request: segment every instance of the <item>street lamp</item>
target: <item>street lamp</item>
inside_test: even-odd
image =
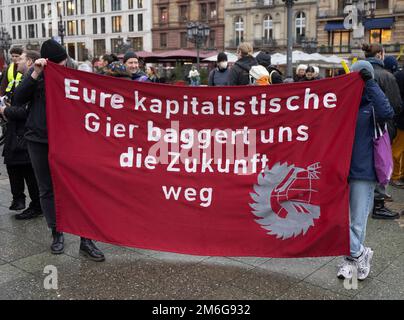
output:
[[[196,49],[197,53],[197,70],[199,70],[200,62],[199,52],[201,45],[205,43],[209,36],[210,32],[210,28],[208,25],[197,22],[191,22],[187,24],[187,40],[195,44]]]
[[[3,53],[5,50],[5,58],[7,65],[9,62],[8,51],[10,48],[12,43],[12,39],[9,33],[2,27],[0,30],[0,48]]]
[[[61,45],[64,46],[65,29],[62,18],[62,17],[61,13],[59,17],[60,19],[58,23],[58,34],[61,40]]]
[[[287,68],[286,73],[288,78],[292,78],[293,74],[292,58],[293,42],[293,35],[292,31],[293,27],[293,13],[292,8],[296,0],[282,0],[285,4],[287,11]]]

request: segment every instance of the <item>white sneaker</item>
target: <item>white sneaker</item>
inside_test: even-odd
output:
[[[358,280],[363,280],[367,278],[370,272],[370,266],[373,255],[374,252],[369,247],[365,247],[364,253],[358,258]]]
[[[354,272],[354,270],[358,268],[357,266],[358,260],[351,257],[347,257],[347,255],[339,266],[338,264],[339,269],[337,273],[337,277],[340,279],[352,279]]]

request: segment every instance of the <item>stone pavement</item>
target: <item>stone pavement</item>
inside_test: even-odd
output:
[[[404,299],[404,218],[393,221],[381,221],[369,219],[367,237],[367,244],[375,250],[372,270],[368,279],[359,283],[358,289],[352,290],[344,289],[343,281],[336,279],[336,270],[339,258],[335,257],[300,259],[284,259],[192,256],[114,246],[108,244],[98,243],[99,247],[104,250],[107,260],[103,263],[97,263],[86,260],[78,254],[79,238],[71,235],[66,235],[66,252],[59,256],[49,254],[50,234],[46,227],[44,217],[29,221],[16,221],[8,210],[11,200],[8,181],[4,166],[0,166],[0,299],[196,299],[373,299]],[[58,290],[44,290],[44,268],[48,265],[55,265],[58,271]],[[404,190],[391,190],[396,201],[390,205],[400,211],[404,209]]]

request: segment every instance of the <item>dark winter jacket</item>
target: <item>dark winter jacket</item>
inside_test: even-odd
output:
[[[381,89],[385,94],[394,110],[395,114],[399,114],[402,108],[402,102],[400,94],[400,91],[395,78],[393,74],[388,71],[384,68],[384,64],[382,60],[375,58],[367,58],[366,60],[370,62],[374,68],[375,78],[376,81],[379,85]]]
[[[18,165],[27,164],[31,163],[27,148],[26,141],[24,137],[25,131],[25,124],[28,114],[27,109],[24,107],[10,106],[5,109],[4,114],[7,120],[7,129],[6,129],[3,152],[4,162],[7,165]]]
[[[28,104],[28,112],[29,112],[26,124],[26,129],[25,138],[30,141],[41,143],[48,143],[46,119],[45,83],[43,75],[39,76],[37,80],[33,79],[31,76],[33,69],[31,69],[23,80],[15,90],[13,99],[13,105],[22,107]]]
[[[394,75],[396,79],[400,92],[401,100],[403,101],[403,105],[404,107],[404,70],[400,70],[396,72],[395,71]],[[404,108],[403,106],[401,113],[396,117],[396,124],[399,129],[404,130]]]
[[[271,65],[266,67],[267,71],[268,70],[270,76],[269,79],[270,84],[276,84],[283,83],[282,74],[280,70],[279,70],[274,66]]]
[[[229,68],[227,68],[223,70],[217,67],[210,72],[208,80],[208,85],[211,86],[224,86],[228,85],[228,80],[230,71]]]
[[[251,67],[258,64],[255,58],[251,56],[247,56],[238,60],[231,69],[229,75],[228,84],[232,86],[239,85],[248,85],[250,84],[249,73]]]
[[[373,141],[374,135],[374,124],[372,106],[373,106],[376,116],[377,122],[385,121],[394,117],[394,111],[389,102],[386,96],[376,82],[373,79],[366,82],[359,109],[357,120],[355,134],[352,157],[351,161],[349,178],[352,179],[373,181],[377,181],[374,165],[374,145]]]

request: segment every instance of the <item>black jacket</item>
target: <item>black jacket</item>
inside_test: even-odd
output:
[[[26,124],[26,129],[25,138],[30,141],[41,143],[48,143],[47,127],[46,120],[46,111],[45,88],[45,82],[42,75],[35,81],[31,76],[33,68],[15,90],[13,98],[13,105],[22,107],[28,104],[28,110],[29,112]]]
[[[27,149],[26,141],[24,137],[25,131],[25,123],[28,115],[27,110],[25,107],[10,106],[5,109],[4,114],[7,120],[7,129],[5,135],[5,139],[3,151],[4,163],[7,165],[18,165],[27,164],[31,163],[29,155]]]
[[[247,56],[238,60],[231,69],[229,75],[228,79],[228,83],[230,86],[239,85],[248,85],[250,84],[249,73],[251,67],[258,64],[255,58],[251,56]]]
[[[387,97],[390,103],[393,108],[396,115],[400,114],[402,107],[402,102],[398,85],[396,79],[393,74],[388,71],[384,68],[384,64],[381,60],[374,58],[366,58],[372,65],[374,69],[375,79],[378,84]]]
[[[395,73],[394,74],[395,77],[400,91],[400,95],[403,102],[404,104],[404,70],[400,70]],[[401,112],[397,117],[396,122],[397,127],[401,130],[404,130],[404,107]]]

